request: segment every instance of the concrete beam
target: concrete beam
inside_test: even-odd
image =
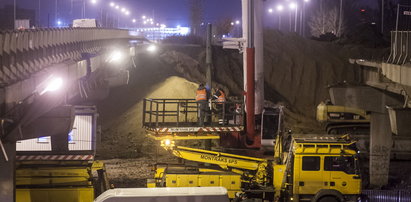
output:
[[[395,107],[388,107],[388,111],[391,125],[391,132],[394,134],[399,135],[397,136],[411,137],[411,127],[409,127],[409,123],[411,123],[411,108]]]
[[[374,88],[367,86],[338,86],[336,87],[331,87],[329,90],[331,100],[333,104],[363,109],[370,112],[387,113],[386,106],[402,106],[404,102],[402,96],[392,93]]]

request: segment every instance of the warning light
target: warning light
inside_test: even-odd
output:
[[[366,10],[365,9],[361,9],[360,12],[365,12]]]

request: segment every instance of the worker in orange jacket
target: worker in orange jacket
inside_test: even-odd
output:
[[[207,90],[204,85],[204,84],[200,83],[199,87],[196,92],[196,101],[198,104],[198,122],[200,126],[204,126],[204,123],[208,106],[208,94]]]
[[[222,88],[217,88],[215,94],[214,92],[213,99],[215,100],[217,113],[218,113],[219,120],[219,124],[224,124],[225,114],[224,112],[226,111],[226,97],[225,93]]]

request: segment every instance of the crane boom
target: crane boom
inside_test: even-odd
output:
[[[267,170],[271,164],[268,160],[246,156],[232,154],[213,151],[199,149],[180,146],[175,146],[177,147],[169,148],[173,155],[183,159],[192,161],[212,164],[220,166],[221,168],[242,174],[247,175],[247,173],[252,174],[253,178],[252,180],[258,184],[264,186],[269,183],[267,172]]]

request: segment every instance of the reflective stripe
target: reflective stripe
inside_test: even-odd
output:
[[[206,89],[199,89],[198,91],[197,89],[196,96],[196,101],[201,101],[205,100],[203,101],[207,100],[207,94]]]
[[[217,102],[218,102],[222,103],[226,101],[224,92],[220,91],[220,96],[218,97]]]

